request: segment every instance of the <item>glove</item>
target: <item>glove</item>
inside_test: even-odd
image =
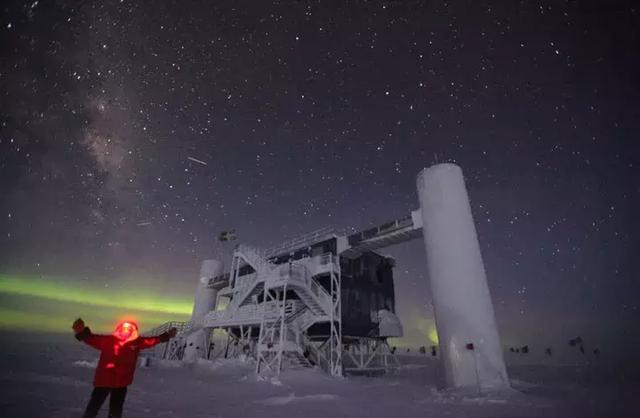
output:
[[[168,329],[167,333],[170,339],[175,337],[177,333],[177,329],[175,327]]]
[[[84,321],[80,318],[79,318],[75,320],[72,326],[72,328],[76,334],[84,330],[85,326]]]

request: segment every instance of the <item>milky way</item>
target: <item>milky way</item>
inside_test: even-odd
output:
[[[630,326],[638,315],[638,181],[640,114],[638,8],[630,1],[576,2],[394,1],[288,2],[126,1],[92,2],[8,2],[2,6],[0,78],[2,101],[0,144],[0,273],[31,277],[66,277],[100,286],[125,285],[132,289],[157,288],[183,296],[192,292],[200,260],[212,256],[220,230],[236,229],[240,241],[259,246],[273,245],[287,237],[329,225],[344,229],[362,228],[402,216],[416,208],[415,174],[435,162],[455,161],[465,172],[501,333],[507,344],[543,339],[558,343],[581,334],[596,341],[637,339]],[[414,242],[386,250],[396,257],[398,307],[412,344],[426,343],[432,316],[421,242]]]

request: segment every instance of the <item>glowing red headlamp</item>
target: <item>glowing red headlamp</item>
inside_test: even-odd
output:
[[[119,324],[118,324],[116,328],[114,333],[116,337],[117,337],[121,340],[129,340],[137,338],[138,334],[138,327],[136,322],[125,321]]]

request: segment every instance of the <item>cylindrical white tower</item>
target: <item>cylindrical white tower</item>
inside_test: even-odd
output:
[[[420,203],[425,247],[441,356],[445,372],[446,386],[455,388],[476,387],[486,389],[503,389],[509,386],[501,345],[495,321],[494,312],[468,196],[461,169],[455,164],[439,164],[423,170],[417,175],[417,186]]]
[[[210,279],[223,274],[223,268],[222,261],[211,259],[209,260],[204,260],[201,266],[200,277],[196,290],[191,320],[198,326],[206,314],[211,311],[215,310],[218,290],[210,285]],[[187,361],[193,361],[198,358],[206,358],[209,343],[208,338],[209,331],[205,329],[200,329],[188,335],[186,342],[183,360]]]

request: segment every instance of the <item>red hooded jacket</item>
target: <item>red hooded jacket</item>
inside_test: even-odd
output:
[[[123,342],[114,335],[96,335],[92,333],[89,327],[85,327],[82,331],[76,334],[76,338],[101,352],[94,379],[94,387],[101,387],[118,388],[130,385],[132,382],[137,362],[138,355],[141,350],[150,348],[162,342],[169,341],[170,337],[166,332],[158,336],[150,337],[139,337],[130,341]]]

